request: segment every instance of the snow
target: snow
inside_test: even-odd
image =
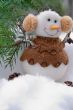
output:
[[[45,77],[41,76],[25,75],[26,76],[21,76],[10,81],[4,79],[0,80],[0,110],[73,110],[73,88],[71,87],[69,87],[64,84],[57,83],[52,80],[51,81],[49,80]]]

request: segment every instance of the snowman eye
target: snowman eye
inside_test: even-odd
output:
[[[54,20],[54,23],[57,23],[57,20]]]
[[[51,21],[50,17],[49,19],[48,17],[48,21]]]

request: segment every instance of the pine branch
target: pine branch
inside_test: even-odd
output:
[[[28,45],[32,45],[31,39],[27,39],[26,37],[26,33],[23,28],[22,25],[23,18],[29,13],[33,13],[35,14],[39,12],[39,11],[44,9],[48,7],[49,6],[53,9],[57,11],[58,9],[59,11],[59,13],[63,14],[64,9],[63,11],[62,5],[59,0],[49,0],[45,2],[45,0],[1,0],[0,3],[0,64],[2,61],[5,62],[7,68],[8,65],[10,65],[12,69],[12,67],[14,62],[16,62],[16,59],[19,52],[22,47],[26,48]],[[21,34],[23,35],[17,35],[17,31],[18,31],[17,29],[18,27],[20,31],[21,29]],[[15,38],[20,38],[20,40],[16,42],[15,43]],[[54,2],[54,6],[53,4],[52,2]],[[30,38],[30,33],[29,36]],[[17,21],[17,25],[16,23]]]
[[[4,61],[5,65],[6,68],[8,66],[9,64],[12,70],[13,67],[14,62],[16,65],[16,60],[19,50],[20,47],[18,45],[17,47],[11,48],[9,52],[8,50],[7,57]]]
[[[25,36],[25,31],[23,30],[23,28],[21,28],[22,24],[18,25],[23,34],[23,39],[16,42],[14,42],[13,37],[11,37],[10,36],[8,37],[7,35],[7,41],[8,41],[8,38],[9,38],[10,43],[9,44],[6,43],[6,44],[3,45],[3,44],[0,45],[0,49],[2,49],[1,56],[5,64],[5,67],[7,67],[8,65],[10,65],[11,69],[13,68],[14,63],[16,63],[17,56],[20,49],[22,47],[22,45],[24,45],[24,48],[28,46],[28,43],[30,45],[30,40],[28,40],[26,41],[26,38],[25,38],[26,36]],[[6,38],[5,38],[6,36],[4,38],[6,39]],[[2,38],[3,39],[3,37]],[[10,40],[11,39],[11,41]],[[10,38],[9,37],[10,37]],[[11,42],[12,42],[12,43]],[[10,44],[11,43],[11,44]],[[3,55],[3,56],[2,56]]]

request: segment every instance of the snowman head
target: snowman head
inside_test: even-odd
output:
[[[37,36],[41,36],[46,37],[55,38],[59,37],[62,32],[68,32],[72,29],[73,23],[72,19],[70,18],[72,17],[66,16],[61,17],[59,14],[54,11],[48,10],[49,11],[44,11],[39,14],[36,16],[35,16],[31,14],[28,15],[28,17],[27,15],[23,21],[23,27],[26,32],[30,32],[35,31],[36,35]]]

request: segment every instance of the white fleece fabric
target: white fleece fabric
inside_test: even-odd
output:
[[[21,76],[10,81],[4,79],[0,80],[0,110],[73,110],[73,88],[71,87],[69,87],[64,84],[57,83],[52,80],[48,80],[48,78],[41,76],[25,75],[26,76]]]
[[[56,26],[60,26],[61,27],[61,19],[62,17],[57,12],[51,10],[48,10],[41,12],[36,16],[38,21],[38,24],[36,29],[35,32],[37,36],[49,37],[48,36],[52,38],[54,38],[60,36],[61,33],[63,31],[61,29],[52,30],[50,29],[51,26],[54,25],[54,26],[56,25]],[[48,20],[48,19],[50,19]],[[50,20],[50,21],[49,21]],[[56,22],[55,22],[56,21]]]

